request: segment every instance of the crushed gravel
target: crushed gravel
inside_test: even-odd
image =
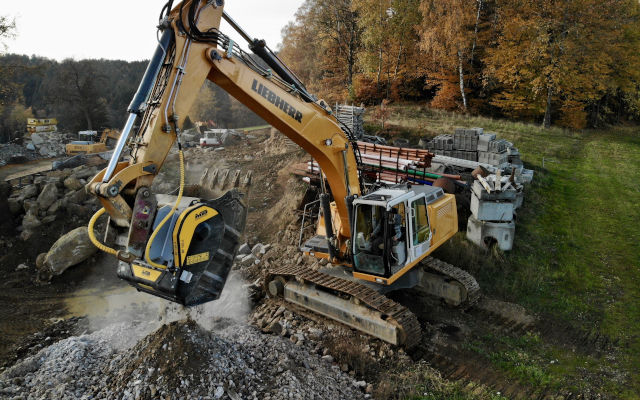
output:
[[[309,348],[295,344],[283,337],[266,335],[244,323],[228,319],[217,319],[212,330],[205,329],[192,320],[176,321],[165,325],[145,336],[150,327],[148,323],[124,323],[114,324],[93,333],[64,339],[23,360],[0,375],[0,397],[11,399],[179,399],[351,399],[365,398],[361,385],[336,365],[323,359]]]

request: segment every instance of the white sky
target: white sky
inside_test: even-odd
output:
[[[64,0],[60,1],[44,0],[0,0],[0,15],[15,18],[17,27],[17,38],[3,40],[7,46],[6,52],[21,54],[42,56],[59,60],[70,58],[80,59],[89,58],[122,59],[130,61],[148,59],[153,54],[156,44],[156,27],[160,10],[167,0]],[[276,2],[264,0],[226,0],[225,10],[249,35],[266,40],[269,46],[274,50],[281,41],[281,29],[291,20],[303,0],[280,0]],[[245,42],[223,21],[222,32],[229,35],[246,49]],[[174,6],[180,2],[175,0]]]

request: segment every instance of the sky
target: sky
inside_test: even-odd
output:
[[[41,56],[58,60],[69,58],[79,59],[92,58],[117,59],[130,61],[149,59],[156,48],[156,28],[159,14],[166,0],[111,0],[107,1],[85,0],[66,0],[62,1],[40,0],[19,1],[15,0],[0,0],[0,15],[16,19],[17,35],[14,39],[3,40],[7,47],[5,51],[11,53]],[[275,50],[281,41],[281,30],[288,22],[293,20],[295,13],[304,0],[279,0],[275,2],[263,0],[226,0],[224,9],[250,36],[266,40],[268,45]],[[224,20],[220,30],[247,49],[244,42]]]

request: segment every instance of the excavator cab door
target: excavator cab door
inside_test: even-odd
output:
[[[427,209],[426,199],[424,195],[420,195],[419,197],[408,200],[408,216],[409,240],[408,240],[410,256],[411,261],[419,259],[430,249],[432,235],[430,227]]]

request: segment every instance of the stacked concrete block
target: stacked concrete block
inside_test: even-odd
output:
[[[505,152],[500,153],[488,152],[478,152],[478,162],[491,165],[497,167],[507,163],[508,161],[508,154]]]
[[[348,105],[342,105],[336,104],[335,114],[337,119],[345,125],[346,125],[357,141],[358,140],[362,140],[365,134],[363,117],[365,112],[365,108]]]
[[[432,142],[435,150],[445,150],[450,151],[454,149],[454,140],[452,135],[447,134],[443,134],[435,137]]]
[[[485,178],[480,178],[473,183],[471,193],[471,215],[468,220],[467,231],[467,238],[474,243],[485,248],[495,242],[501,250],[508,251],[512,249],[515,230],[514,218],[516,209],[522,205],[522,186],[509,176],[501,177],[494,175],[490,175]]]
[[[488,152],[489,150],[489,143],[495,140],[496,138],[496,134],[490,133],[484,133],[478,136],[478,145],[477,150],[479,151]]]
[[[463,129],[457,128],[453,136],[454,142],[454,149],[460,150],[473,151],[477,151],[478,143],[478,136],[484,132],[482,128]]]

